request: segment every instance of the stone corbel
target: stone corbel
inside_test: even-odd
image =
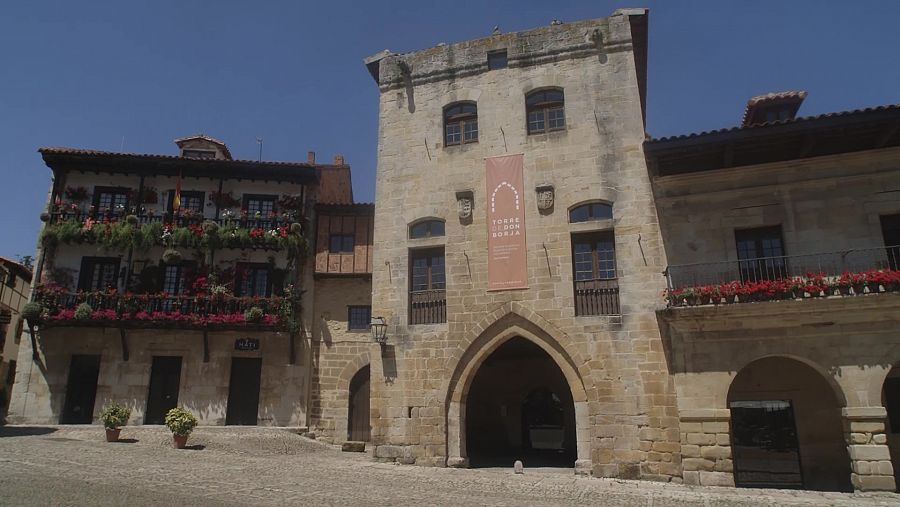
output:
[[[209,350],[208,333],[208,329],[203,329],[202,333],[203,351],[203,363],[209,363]]]
[[[130,356],[128,347],[127,338],[127,333],[124,327],[119,328],[120,337],[122,352],[122,358],[125,362],[129,361],[129,356]]]

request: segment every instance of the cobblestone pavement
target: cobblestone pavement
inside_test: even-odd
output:
[[[171,435],[162,427],[125,427],[121,443],[105,443],[101,426],[0,427],[0,505],[156,505],[167,504],[202,506],[258,505],[453,505],[527,506],[558,505],[650,506],[787,505],[821,506],[900,505],[900,495],[886,493],[850,494],[700,487],[645,482],[573,477],[571,471],[527,469],[524,475],[514,475],[510,469],[469,470],[428,468],[373,462],[367,454],[342,453],[334,448],[279,429],[203,427],[196,430],[188,442],[190,450],[171,449]]]

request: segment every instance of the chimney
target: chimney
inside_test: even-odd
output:
[[[772,93],[753,97],[747,103],[742,120],[742,127],[793,120],[807,94],[804,90]]]
[[[335,154],[333,164],[336,165],[344,165],[344,159],[342,155],[340,154]]]
[[[315,164],[315,161],[316,155],[314,151],[308,151],[307,156],[307,163],[311,164]]]

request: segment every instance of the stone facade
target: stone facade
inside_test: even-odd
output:
[[[886,432],[885,379],[900,360],[896,353],[900,344],[895,321],[900,302],[896,293],[883,293],[875,285],[864,294],[750,303],[673,308],[658,312],[677,393],[684,483],[708,485],[734,484],[737,463],[732,460],[730,402],[741,399],[790,400],[794,407],[804,487],[815,489],[895,490],[894,475]],[[784,160],[707,170],[660,174],[665,155],[651,151],[654,191],[671,278],[685,280],[731,270],[733,279],[739,279],[735,231],[763,227],[779,227],[789,274],[809,270],[837,278],[842,272],[890,268],[881,217],[900,214],[898,147],[888,147],[801,158],[792,150]],[[823,147],[818,138],[828,136],[827,124],[811,122],[805,144]],[[843,130],[846,142],[854,144],[861,119]],[[757,376],[753,388],[736,386],[741,375]],[[872,136],[872,120],[866,119],[866,137],[888,141],[891,137]],[[823,150],[838,151],[845,149],[835,141]],[[707,144],[736,142],[712,139]]]
[[[389,343],[372,360],[372,423],[376,457],[432,466],[466,465],[466,394],[479,365],[495,349],[512,337],[523,337],[539,345],[564,373],[574,399],[577,440],[577,471],[603,476],[669,480],[680,477],[681,463],[677,410],[655,315],[664,283],[661,273],[665,264],[649,180],[642,152],[642,68],[635,64],[644,41],[631,35],[645,11],[620,11],[609,18],[572,23],[443,46],[404,55],[382,53],[367,61],[381,89],[375,221],[375,256],[373,276],[373,313],[387,317]],[[528,289],[487,293],[484,157],[524,153]],[[596,230],[614,230],[621,315],[575,316],[571,234]],[[436,246],[445,248],[447,323],[409,324],[410,250]],[[548,86],[564,90],[566,130],[534,135],[526,134],[525,94]],[[444,147],[442,108],[457,101],[477,102],[478,143]],[[581,202],[612,202],[614,219],[570,225],[567,210]],[[428,217],[446,221],[446,236],[408,240],[409,225]],[[535,189],[549,184],[555,188],[554,207],[540,211]],[[487,69],[487,52],[506,49],[509,67],[497,70]],[[459,192],[473,192],[472,218],[460,220],[457,198]]]

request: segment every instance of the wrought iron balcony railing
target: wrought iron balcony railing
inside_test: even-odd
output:
[[[138,225],[153,223],[167,224],[184,227],[192,225],[200,225],[206,221],[213,221],[221,226],[232,225],[237,227],[251,229],[259,228],[270,230],[297,222],[297,218],[289,215],[277,215],[266,218],[249,215],[219,218],[210,218],[198,213],[163,213],[161,214],[141,214],[135,215],[138,219]],[[72,220],[83,223],[89,218],[95,222],[104,223],[124,222],[127,214],[123,212],[107,211],[86,212],[79,210],[72,211],[59,211],[51,213],[48,223],[52,225]]]
[[[692,304],[699,298],[699,304],[754,300],[789,299],[793,297],[812,297],[900,290],[900,245],[874,248],[852,249],[844,251],[747,259],[729,261],[669,266],[666,271],[669,306]]]

